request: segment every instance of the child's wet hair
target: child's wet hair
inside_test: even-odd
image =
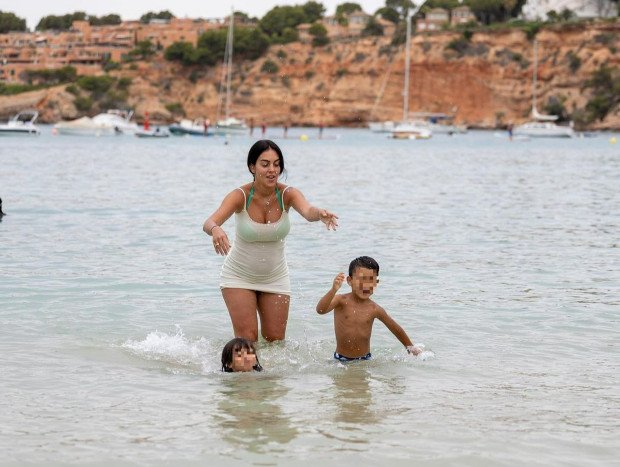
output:
[[[362,267],[376,271],[377,277],[379,274],[379,266],[376,260],[368,256],[361,256],[356,258],[352,261],[349,266],[349,277],[353,277],[354,272],[357,268]]]
[[[233,372],[232,366],[233,356],[234,352],[245,350],[256,355],[256,350],[254,344],[246,338],[235,338],[231,340],[224,346],[221,357],[222,369],[223,372]],[[262,367],[258,360],[258,356],[256,356],[256,365],[252,366],[255,371],[262,371]]]

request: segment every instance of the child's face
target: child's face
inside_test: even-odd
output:
[[[373,293],[375,288],[379,282],[376,272],[372,269],[362,267],[358,267],[353,271],[353,276],[347,278],[347,283],[351,286],[353,294],[362,299],[368,299]]]
[[[257,359],[256,355],[253,350],[249,350],[244,348],[245,349],[233,349],[232,362],[230,368],[235,372],[248,372],[253,371],[253,367],[256,365]]]

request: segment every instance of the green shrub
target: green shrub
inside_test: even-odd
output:
[[[174,103],[166,104],[165,108],[171,113],[177,115],[185,116],[185,111],[181,103],[175,102],[177,103]]]
[[[347,69],[341,68],[336,70],[336,76],[339,78],[343,76],[347,73]]]
[[[125,107],[128,96],[127,92],[120,91],[109,90],[102,98],[99,103],[99,107],[103,110],[121,108]]]
[[[569,61],[569,66],[570,70],[574,73],[580,68],[581,64],[581,60],[574,52],[570,51],[567,53],[567,57]]]
[[[40,89],[45,86],[37,85],[15,84],[6,84],[0,82],[0,95],[12,95],[21,93]]]
[[[127,89],[131,84],[132,82],[132,78],[130,77],[121,77],[118,82],[116,86],[117,89],[123,91]]]
[[[76,96],[78,96],[80,92],[78,88],[73,84],[72,84],[65,87],[65,91]]]
[[[122,69],[122,64],[117,62],[115,62],[112,60],[109,61],[102,65],[102,67],[105,72],[113,71],[114,70],[118,70]]]
[[[304,75],[307,80],[311,79],[314,75],[315,74],[313,70],[307,70]]]
[[[87,111],[91,109],[94,103],[93,99],[92,99],[88,97],[77,97],[74,101],[74,105],[78,111]]]
[[[264,72],[274,74],[278,72],[279,70],[278,64],[270,60],[266,60],[263,64],[261,68],[261,72]]]
[[[462,37],[451,40],[446,47],[446,49],[452,50],[456,52],[459,56],[463,55],[469,46],[469,42]]]
[[[97,98],[106,93],[115,82],[115,78],[109,75],[105,75],[99,76],[90,75],[88,76],[80,76],[77,80],[77,84],[83,89],[91,92],[93,97]]]

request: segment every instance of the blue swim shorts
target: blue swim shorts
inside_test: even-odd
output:
[[[359,357],[352,357],[354,358],[344,356],[339,354],[336,351],[334,354],[334,359],[344,362],[360,360],[369,360],[371,357],[371,353],[368,353],[367,355]]]

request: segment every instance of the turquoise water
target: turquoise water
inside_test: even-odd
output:
[[[484,132],[420,141],[395,141],[361,130],[325,129],[326,140],[278,139],[281,129],[267,131],[284,149],[289,184],[301,189],[312,203],[338,213],[341,227],[335,234],[294,214],[287,247],[293,294],[286,342],[258,346],[263,374],[221,374],[218,362],[222,346],[233,334],[218,285],[222,257],[216,256],[201,224],[230,190],[250,180],[245,163],[250,138],[144,140],[130,137],[88,138],[53,136],[46,126],[40,138],[0,140],[0,192],[7,215],[0,224],[0,374],[0,464],[193,465],[334,465],[421,464],[434,466],[527,465],[613,465],[620,455],[619,313],[620,307],[620,144],[610,144],[610,135],[582,139],[511,142]],[[372,342],[373,361],[344,365],[330,361],[335,346],[331,315],[318,316],[313,309],[338,272],[345,271],[351,258],[364,254],[374,256],[382,266],[375,298],[427,352],[412,358],[379,321],[375,324]],[[315,130],[289,129],[289,136],[314,135]],[[232,238],[233,219],[224,226]]]

